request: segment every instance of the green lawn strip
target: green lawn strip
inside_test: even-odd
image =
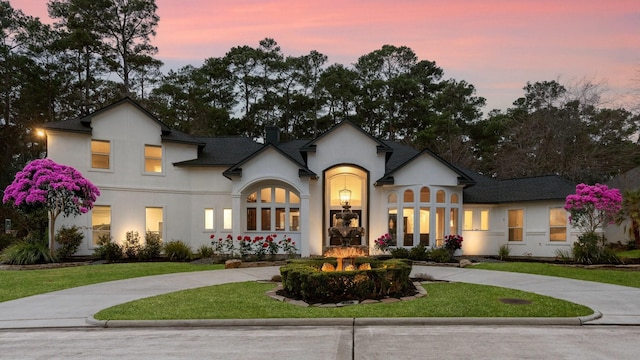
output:
[[[239,319],[274,318],[393,317],[573,317],[590,315],[594,312],[587,307],[540,295],[506,288],[460,283],[429,283],[424,285],[429,296],[410,301],[391,303],[362,304],[336,308],[302,307],[275,300],[264,294],[275,285],[253,282],[246,282],[212,286],[176,292],[135,301],[108,308],[95,315],[96,320],[158,320],[181,319]],[[512,298],[529,300],[532,304],[522,305],[504,304],[499,298]]]
[[[494,270],[544,275],[567,278],[590,281],[640,288],[640,272],[636,271],[628,270],[596,269],[581,268],[577,267],[553,264],[521,262],[505,262],[503,263],[481,263],[474,266],[477,269]]]
[[[635,259],[640,258],[640,249],[634,249],[636,250],[631,250],[623,251],[616,253],[617,256],[621,258],[630,258]]]
[[[110,281],[139,277],[173,273],[223,269],[224,265],[200,265],[185,263],[163,262],[153,262],[149,263],[128,263],[92,265],[53,269],[33,270],[0,270],[0,302],[7,301],[24,297],[75,287]]]

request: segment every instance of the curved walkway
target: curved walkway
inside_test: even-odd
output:
[[[266,280],[279,273],[279,267],[261,267],[182,273],[145,277],[109,282],[63,290],[0,303],[0,329],[67,327],[85,327],[98,325],[87,321],[92,315],[105,308],[138,299],[187,289],[227,283],[260,280]],[[640,289],[585,281],[535,275],[455,267],[413,266],[412,274],[425,273],[439,280],[443,280],[506,287],[540,294],[566,300],[591,307],[601,317],[593,316],[585,324],[640,325]],[[424,319],[408,319],[404,318],[397,321],[403,323],[418,323]],[[477,323],[496,322],[491,319],[475,319]],[[286,324],[287,319],[280,319],[271,322],[282,325]],[[455,323],[456,319],[448,318],[445,323]],[[306,325],[312,325],[308,319],[304,319]],[[457,319],[469,324],[469,319]],[[316,319],[318,325],[322,324],[322,319]],[[256,321],[253,325],[259,325],[261,321]],[[346,321],[353,322],[353,318]]]

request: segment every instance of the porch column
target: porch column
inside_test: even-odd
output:
[[[309,207],[310,199],[310,195],[301,195],[300,198],[301,203],[300,204],[300,253],[302,257],[306,257],[310,256],[310,243],[311,239],[310,232],[310,205]],[[321,239],[321,233],[320,236]]]
[[[243,227],[241,223],[241,194],[232,194],[232,234],[234,237],[238,235],[243,233]]]

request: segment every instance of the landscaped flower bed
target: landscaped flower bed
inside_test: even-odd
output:
[[[284,295],[291,298],[301,299],[308,303],[325,303],[351,300],[380,299],[388,297],[400,297],[414,295],[415,289],[410,279],[411,266],[403,261],[395,259],[383,261],[369,258],[356,258],[356,264],[370,263],[372,270],[339,271],[322,272],[323,263],[329,263],[336,267],[337,260],[329,258],[321,258],[321,259],[295,260],[280,269]]]

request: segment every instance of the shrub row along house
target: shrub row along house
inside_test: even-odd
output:
[[[58,221],[57,227],[76,225],[85,230],[85,241],[78,254],[91,254],[102,234],[121,242],[129,231],[156,232],[164,241],[183,240],[195,249],[210,242],[210,236],[262,236],[276,234],[292,238],[302,256],[322,254],[324,248],[337,243],[327,233],[335,214],[342,210],[340,194],[349,195],[350,209],[359,215],[359,225],[367,230],[359,241],[374,251],[374,240],[389,232],[398,246],[411,247],[421,243],[429,247],[441,246],[445,235],[463,234],[462,254],[467,255],[497,255],[500,246],[508,244],[512,256],[554,257],[557,249],[569,250],[579,233],[569,225],[567,212],[563,209],[565,197],[575,191],[575,185],[557,176],[549,176],[499,181],[450,164],[428,150],[419,151],[398,143],[374,138],[349,121],[343,121],[314,139],[280,142],[277,128],[269,128],[262,144],[245,137],[193,137],[170,128],[130,98],[125,98],[85,117],[46,124],[48,157],[57,162],[75,167],[101,190],[101,195],[90,213]]]

